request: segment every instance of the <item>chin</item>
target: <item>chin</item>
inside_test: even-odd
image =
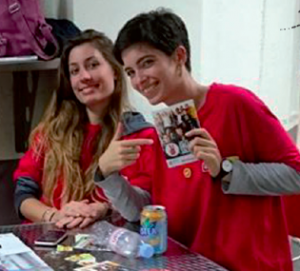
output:
[[[157,105],[165,101],[162,101],[164,100],[158,97],[155,97],[151,99],[147,99],[151,105]]]
[[[159,101],[152,101],[148,100],[150,104],[154,106],[160,103]]]

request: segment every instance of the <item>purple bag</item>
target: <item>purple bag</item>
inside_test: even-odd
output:
[[[47,60],[54,58],[58,52],[58,44],[51,31],[52,29],[45,21],[45,19],[40,7],[38,0],[0,0],[0,57],[9,56],[20,56],[36,54],[42,59]]]

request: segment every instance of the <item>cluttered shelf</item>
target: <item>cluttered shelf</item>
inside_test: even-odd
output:
[[[37,71],[46,70],[53,70],[58,69],[60,61],[60,58],[54,58],[56,59],[46,61],[42,60],[38,60],[36,56],[27,56],[23,57],[8,57],[0,58],[0,72],[9,72],[26,71],[30,71],[39,70]]]
[[[0,57],[0,73],[12,73],[13,108],[15,136],[15,149],[17,153],[23,153],[27,148],[29,133],[30,133],[36,97],[39,81],[40,72],[57,72],[60,64],[60,58],[55,58],[51,60],[43,61],[45,60],[39,60],[35,54],[30,56],[4,57]]]

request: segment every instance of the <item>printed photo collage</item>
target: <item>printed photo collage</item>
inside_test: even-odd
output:
[[[163,149],[167,162],[168,167],[172,168],[177,166],[196,161],[195,157],[190,151],[188,147],[189,143],[189,139],[184,135],[189,131],[196,128],[200,128],[200,124],[197,116],[197,112],[193,100],[188,100],[183,102],[175,104],[167,108],[159,110],[153,112],[154,123],[158,133],[161,145]]]

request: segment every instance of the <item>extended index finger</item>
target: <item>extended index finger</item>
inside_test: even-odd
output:
[[[149,145],[153,144],[153,140],[151,139],[131,139],[129,140],[124,140],[122,141],[122,145],[127,147],[138,146],[145,145]]]

